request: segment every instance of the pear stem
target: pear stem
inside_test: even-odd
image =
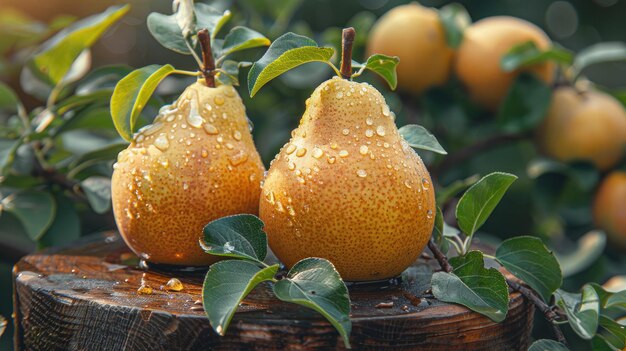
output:
[[[342,78],[346,79],[350,79],[352,75],[352,54],[353,44],[355,37],[355,32],[354,28],[351,27],[343,29],[342,34],[342,54],[340,71]]]
[[[205,78],[206,84],[209,87],[215,87],[215,81],[214,76],[215,64],[214,59],[211,48],[211,41],[209,33],[207,29],[203,29],[196,33],[201,46],[203,62],[203,67],[201,67],[201,71]]]

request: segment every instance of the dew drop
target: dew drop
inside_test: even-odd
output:
[[[428,190],[430,187],[430,183],[426,178],[422,178],[421,183],[422,181],[422,186],[424,190]]]
[[[218,134],[218,129],[213,125],[208,123],[203,125],[204,129],[207,134],[212,135]]]
[[[300,184],[305,184],[305,179],[301,177],[298,177],[297,180]]]
[[[409,180],[406,180],[404,183],[405,186],[410,189],[412,188],[411,184],[410,184]],[[389,164],[388,166],[390,166]]]
[[[222,106],[223,105],[225,101],[223,97],[221,95],[217,95],[214,99],[214,103],[218,106]]]
[[[153,289],[149,285],[143,284],[138,288],[137,293],[139,295],[150,295],[153,293]]]
[[[337,92],[336,97],[337,99],[341,99],[343,97],[343,93],[344,92],[341,91]]]
[[[428,219],[432,219],[433,217],[433,212],[432,210],[428,210],[426,214]]]
[[[165,134],[160,134],[154,141],[154,146],[155,146],[162,151],[164,151],[168,149],[169,145],[169,141],[166,136]]]
[[[197,114],[192,114],[191,111],[187,117],[187,121],[189,124],[191,126],[195,128],[199,128],[203,125],[202,124],[204,121],[202,117],[196,113]]]
[[[385,116],[389,116],[390,114],[390,109],[388,105],[386,104],[385,103],[382,107],[382,114]]]
[[[285,151],[288,155],[292,153],[296,150],[297,147],[293,144],[289,144],[286,149]]]
[[[365,155],[368,153],[368,147],[365,145],[361,145],[360,149],[359,150],[360,154]]]
[[[245,151],[241,150],[239,152],[229,158],[230,163],[234,166],[236,166],[244,162],[248,159],[248,155]]]
[[[305,155],[307,151],[307,149],[305,148],[299,148],[296,152],[296,156],[301,157]]]
[[[165,288],[165,289],[169,291],[173,291],[178,292],[183,290],[184,288],[184,286],[180,280],[176,278],[172,278],[166,283]]]
[[[342,150],[339,152],[339,156],[343,158],[347,157],[349,154],[347,150]]]
[[[276,201],[275,203],[276,209],[277,211],[282,213],[285,212],[284,208],[281,202],[280,201]]]
[[[350,133],[349,129],[345,128],[347,129],[343,129],[342,132],[343,135],[348,135]]]
[[[357,175],[362,178],[363,178],[367,176],[367,172],[365,171],[366,170],[360,169],[356,171]]]
[[[327,159],[327,162],[330,164],[334,164],[336,160],[337,159],[333,156],[329,156]]]
[[[334,150],[338,148],[338,144],[336,142],[332,142],[330,145],[330,148]]]
[[[240,141],[242,139],[242,135],[240,131],[236,130],[233,134],[233,138],[238,141]]]
[[[323,155],[323,150],[317,147],[313,149],[312,156],[317,159],[321,158]]]
[[[366,120],[366,124],[370,126],[373,125],[373,119],[370,117],[369,116]]]
[[[187,190],[189,187],[188,183],[184,182],[183,183],[183,190]]]
[[[379,125],[376,129],[376,133],[380,136],[385,136],[385,128],[381,125]]]
[[[372,137],[374,134],[373,130],[369,129],[368,128],[365,132],[366,137]]]
[[[208,152],[207,150],[203,148],[201,151],[201,157],[205,158],[208,157]]]
[[[295,168],[295,163],[291,162],[289,162],[288,165],[288,169],[293,171]]]

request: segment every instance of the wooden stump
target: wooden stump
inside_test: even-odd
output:
[[[16,322],[15,342],[18,350],[215,350],[237,349],[274,350],[343,349],[343,344],[337,332],[317,313],[296,305],[287,304],[272,298],[266,285],[259,287],[249,296],[236,314],[226,336],[220,337],[212,329],[201,307],[193,302],[201,299],[202,275],[162,273],[126,265],[124,260],[133,256],[116,233],[106,233],[89,237],[73,246],[26,256],[14,268],[15,291],[14,298]],[[354,349],[471,350],[526,350],[529,344],[534,307],[517,293],[511,293],[510,309],[506,320],[498,324],[461,306],[439,302],[427,291],[431,273],[436,264],[435,260],[420,258],[403,276],[402,283],[350,285],[353,327],[351,341]],[[184,283],[184,290],[177,292],[164,291],[162,287],[174,275]],[[152,295],[137,295],[142,279],[155,289]]]

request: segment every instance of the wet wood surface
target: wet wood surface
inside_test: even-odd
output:
[[[220,337],[212,330],[200,304],[203,274],[140,269],[134,256],[116,233],[105,233],[88,237],[71,246],[26,256],[14,268],[14,297],[16,324],[15,342],[18,350],[276,350],[343,349],[343,342],[332,326],[316,313],[300,306],[284,303],[271,297],[267,286],[262,286],[253,291],[235,315],[226,336]],[[397,281],[350,285],[353,329],[350,339],[354,350],[526,350],[529,344],[534,308],[517,293],[511,293],[510,308],[506,321],[498,324],[461,306],[443,303],[435,300],[429,290],[430,274],[438,266],[433,259],[422,257]],[[179,292],[166,291],[164,286],[171,277],[180,278],[185,288]],[[136,292],[143,281],[154,289],[151,295],[141,295]]]

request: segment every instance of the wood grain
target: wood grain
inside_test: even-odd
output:
[[[201,298],[202,274],[165,273],[153,270],[145,271],[124,262],[133,256],[116,233],[106,233],[86,238],[73,246],[26,256],[14,268],[14,299],[16,318],[16,348],[22,350],[277,350],[343,349],[343,343],[334,328],[316,313],[295,305],[287,304],[272,298],[266,285],[256,289],[245,301],[235,316],[226,336],[220,337],[213,331],[201,308],[193,302]],[[509,314],[505,321],[498,324],[461,306],[438,302],[427,290],[431,272],[436,265],[434,260],[421,258],[403,274],[401,281],[350,285],[353,328],[351,340],[354,350],[526,350],[529,344],[534,308],[516,292],[511,295]],[[182,292],[164,291],[163,286],[174,275],[186,286]],[[153,295],[137,295],[142,279],[154,289]]]

